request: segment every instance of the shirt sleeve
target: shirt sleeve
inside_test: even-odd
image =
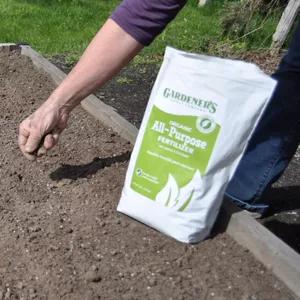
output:
[[[157,35],[161,33],[166,26],[177,14],[185,4],[187,0],[124,0],[115,10],[112,14],[111,17],[119,26],[136,40],[145,46],[149,45]]]

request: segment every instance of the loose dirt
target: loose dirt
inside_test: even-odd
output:
[[[34,162],[29,162],[21,155],[16,143],[18,123],[26,116],[35,110],[42,101],[46,99],[55,86],[45,74],[35,70],[29,59],[14,53],[0,53],[0,71],[1,125],[0,148],[1,153],[0,168],[0,254],[0,299],[160,299],[242,299],[246,300],[263,299],[294,299],[285,287],[246,250],[238,245],[223,232],[197,245],[190,246],[179,243],[115,211],[124,179],[131,145],[80,109],[75,110],[58,147],[45,157]]]

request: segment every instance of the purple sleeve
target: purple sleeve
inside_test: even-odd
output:
[[[119,26],[144,46],[149,45],[158,34],[160,34],[165,27],[177,14],[185,4],[187,0],[123,0],[123,1],[112,14],[111,17]]]

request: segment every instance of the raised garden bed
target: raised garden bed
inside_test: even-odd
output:
[[[192,246],[181,244],[115,211],[123,183],[130,151],[132,146],[111,129],[97,121],[79,108],[74,111],[70,123],[57,148],[44,158],[32,163],[23,158],[16,144],[17,128],[20,121],[34,110],[49,94],[55,86],[48,75],[36,69],[28,58],[20,55],[19,51],[12,51],[7,48],[0,52],[0,93],[2,109],[1,120],[0,211],[1,240],[0,245],[0,299],[75,299],[253,299],[296,299],[291,292],[246,249],[240,246],[226,233],[217,233],[213,238]],[[115,116],[107,119],[113,125],[122,122]],[[123,128],[122,136],[130,136],[129,131]]]

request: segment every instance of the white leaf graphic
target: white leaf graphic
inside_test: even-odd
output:
[[[172,207],[176,201],[179,193],[179,189],[175,179],[170,173],[166,184],[163,188],[157,195],[155,201],[160,204],[167,207]]]
[[[196,170],[196,171],[193,177],[190,182],[181,188],[179,194],[178,198],[178,202],[176,205],[176,209],[179,211],[186,211],[190,206],[190,205],[194,200],[194,199],[198,198],[201,192],[202,179],[199,170]]]

